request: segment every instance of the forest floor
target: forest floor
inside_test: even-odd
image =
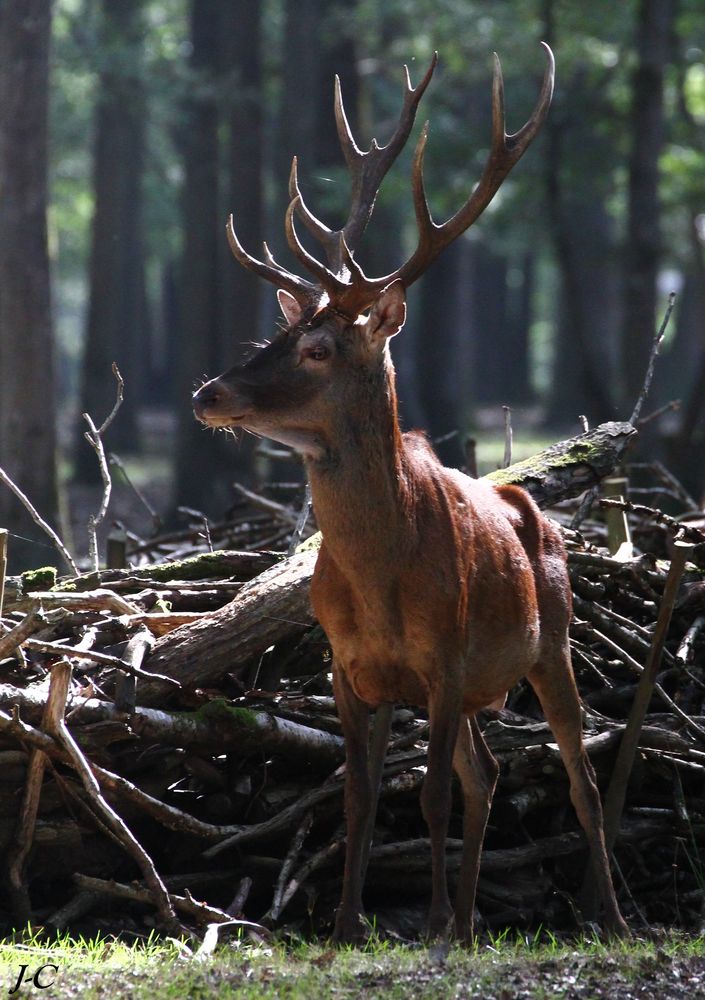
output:
[[[701,938],[667,937],[660,943],[637,941],[607,945],[588,940],[566,945],[549,939],[542,944],[498,938],[469,951],[455,946],[444,959],[427,948],[376,942],[361,949],[333,949],[324,944],[256,945],[234,942],[221,946],[214,955],[193,958],[184,946],[155,944],[135,950],[108,941],[18,949],[0,945],[0,990],[22,997],[39,991],[59,1000],[80,996],[82,1000],[174,998],[237,998],[241,1000],[306,1000],[333,997],[385,1000],[556,1000],[672,1000],[705,998],[705,944]]]

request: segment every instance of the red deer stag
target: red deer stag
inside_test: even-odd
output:
[[[276,263],[265,243],[263,261],[253,258],[240,246],[230,218],[227,232],[233,254],[241,264],[274,284],[287,326],[242,365],[203,385],[194,395],[195,416],[210,427],[240,427],[294,447],[305,459],[316,515],[323,537],[311,588],[312,604],[332,646],[334,691],[346,743],[345,802],[347,841],[342,900],[336,916],[335,937],[350,941],[363,935],[362,887],[377,789],[368,769],[369,709],[400,701],[429,708],[430,732],[427,772],[420,800],[431,840],[432,882],[429,935],[445,937],[453,914],[447,887],[445,847],[451,802],[451,770],[457,770],[464,797],[464,842],[455,909],[455,933],[470,940],[480,853],[498,769],[475,720],[480,709],[498,703],[521,677],[527,677],[539,698],[569,773],[572,799],[588,842],[608,930],[627,933],[616,902],[604,840],[599,792],[582,741],[579,701],[570,662],[568,640],[571,597],[564,548],[558,531],[521,488],[490,486],[441,465],[422,434],[400,432],[389,342],[405,322],[405,289],[422,274],[434,258],[476,220],[539,130],[551,103],[554,69],[553,56],[546,45],[547,65],[538,102],[528,122],[513,136],[505,133],[502,73],[497,59],[493,79],[491,148],[481,179],[464,206],[441,226],[432,221],[424,190],[423,160],[428,128],[423,129],[413,160],[412,187],[419,238],[412,256],[391,275],[368,279],[354,256],[383,178],[408,138],[419,102],[435,69],[436,57],[420,84],[412,89],[407,70],[402,113],[390,143],[361,152],[351,135],[336,80],[335,115],[341,144],[352,178],[351,210],[342,230],[331,231],[309,211],[301,198],[294,159],[286,224],[288,246],[315,280],[302,279]],[[297,214],[328,257],[325,266],[302,246],[293,225]]]

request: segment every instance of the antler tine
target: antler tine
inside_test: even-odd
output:
[[[331,230],[309,210],[304,201],[298,182],[297,157],[293,157],[289,181],[289,196],[291,200],[298,199],[297,208],[297,214],[313,237],[323,246],[329,264],[332,269],[338,270],[340,266],[341,255],[340,246],[341,234]]]
[[[425,76],[415,88],[411,86],[409,72],[406,66],[403,105],[395,131],[387,144],[381,147],[372,139],[369,150],[365,152],[359,149],[352,134],[344,108],[339,78],[336,78],[334,108],[339,141],[351,175],[352,188],[351,207],[348,219],[342,231],[347,246],[354,254],[370,218],[381,182],[404,146],[413,126],[418,105],[431,79],[439,58],[435,52]]]
[[[300,210],[301,201],[300,195],[296,195],[291,201],[288,207],[285,218],[285,230],[288,244],[291,250],[304,266],[309,271],[317,278],[321,286],[328,292],[329,297],[340,296],[347,287],[347,283],[341,279],[310,254],[301,243],[296,232],[294,224],[294,213]]]
[[[425,195],[423,177],[423,161],[426,137],[423,133],[417,147],[412,170],[412,186],[419,236],[418,245],[411,258],[395,273],[386,277],[386,282],[400,277],[407,286],[417,279],[441,251],[452,242],[476,220],[493,198],[505,177],[523,154],[537,133],[547,114],[552,97],[555,65],[552,52],[546,43],[541,43],[546,51],[547,64],[540,93],[535,107],[527,123],[516,133],[509,135],[505,132],[504,91],[501,65],[496,53],[492,89],[492,139],[490,152],[478,185],[466,202],[451,218],[441,225],[433,223]]]
[[[506,136],[506,142],[508,146],[521,148],[520,156],[525,150],[534,138],[542,125],[546,117],[551,104],[554,86],[555,70],[555,60],[551,48],[542,40],[541,44],[545,51],[547,58],[547,63],[541,89],[537,103],[528,121],[518,132]]]
[[[244,250],[237,237],[234,227],[233,214],[228,219],[226,230],[228,240],[232,253],[240,264],[277,286],[287,290],[304,306],[320,296],[320,291],[315,284],[298,277],[276,263],[265,242],[264,247],[266,262],[259,261]]]
[[[334,81],[334,113],[340,146],[349,169],[353,171],[358,163],[366,154],[357,146],[350,127],[344,107],[340,78],[336,73]]]

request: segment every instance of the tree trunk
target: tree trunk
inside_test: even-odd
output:
[[[620,399],[628,411],[635,403],[642,385],[651,343],[654,335],[657,291],[656,282],[661,246],[658,162],[663,142],[663,77],[668,55],[673,8],[671,0],[640,0],[636,43],[637,61],[633,74],[630,118],[631,148],[629,163],[627,238],[625,261],[625,306],[622,342]]]
[[[0,6],[0,248],[0,464],[29,497],[44,518],[56,526],[58,507],[55,455],[54,368],[46,215],[47,203],[47,121],[51,0],[5,0]],[[48,558],[45,537],[5,486],[0,487],[0,525],[20,537],[11,537],[9,549],[12,570],[44,564]]]
[[[463,398],[461,387],[462,372],[450,360],[457,356],[458,342],[462,332],[458,321],[458,277],[461,260],[460,246],[457,242],[446,249],[441,260],[434,261],[420,280],[420,296],[417,306],[418,326],[416,335],[418,396],[424,410],[423,425],[427,429],[442,462],[457,467],[463,459],[457,436],[442,440],[445,436],[459,430],[459,404]]]
[[[545,127],[547,137],[545,174],[548,212],[557,268],[560,278],[560,295],[548,420],[554,424],[574,423],[581,412],[587,414],[593,422],[613,415],[611,399],[611,373],[614,367],[607,345],[617,339],[615,306],[618,294],[609,248],[614,244],[604,203],[610,192],[610,170],[604,167],[613,157],[612,147],[597,127],[597,119],[610,113],[612,109],[595,102],[596,81],[589,79],[584,68],[578,68],[573,77],[563,82],[564,99],[552,108]],[[543,7],[543,32],[549,44],[557,46],[556,6],[552,0],[545,0]],[[574,178],[588,175],[595,180],[587,189],[581,188]],[[561,113],[561,107],[570,108],[569,114]]]
[[[322,98],[319,74],[319,5],[317,0],[287,0],[285,7],[285,23],[281,64],[281,93],[275,147],[273,151],[274,190],[273,211],[268,239],[276,251],[275,256],[289,259],[293,269],[284,234],[284,214],[288,205],[288,179],[293,155],[299,157],[299,178],[304,197],[318,213],[323,213],[311,191],[315,180],[316,125],[318,118],[318,105]],[[271,315],[273,297],[270,292],[268,300]]]
[[[102,7],[101,69],[96,113],[93,176],[95,199],[91,241],[88,313],[82,375],[81,406],[99,425],[113,406],[116,385],[110,366],[116,361],[125,380],[125,401],[106,438],[113,450],[135,451],[138,447],[136,418],[146,354],[144,270],[144,251],[142,233],[142,180],[144,155],[145,101],[142,67],[144,37],[143,0],[126,0],[119,4],[104,0]],[[85,424],[81,419],[77,428],[75,475],[81,481],[99,479],[94,453],[83,438]]]
[[[552,214],[554,243],[561,281],[561,290],[548,417],[549,423],[556,425],[575,423],[580,412],[587,414],[591,423],[615,415],[610,391],[614,366],[609,348],[610,333],[614,342],[617,338],[616,322],[619,314],[618,287],[608,248],[612,242],[609,218],[602,204],[584,202],[579,193],[556,190]],[[602,291],[598,297],[595,293],[596,287]]]
[[[223,71],[229,81],[229,126],[227,212],[233,212],[238,236],[244,246],[257,255],[264,238],[262,176],[263,166],[263,109],[261,43],[261,5],[250,0],[235,0],[222,11]],[[261,330],[260,307],[260,283],[255,276],[234,260],[226,241],[223,218],[218,232],[222,271],[221,362],[223,368],[232,366],[243,351],[243,345],[259,338]]]
[[[669,466],[681,479],[684,484],[699,500],[701,507],[705,507],[705,381],[705,353],[702,349],[703,330],[705,326],[705,261],[702,244],[696,228],[696,220],[692,220],[691,235],[692,257],[692,270],[687,277],[678,317],[679,325],[677,336],[670,355],[674,360],[671,367],[678,369],[674,376],[683,391],[684,371],[690,373],[676,432],[665,436],[666,460]],[[686,322],[691,325],[692,331],[688,337],[684,329]]]
[[[512,402],[506,397],[505,382],[505,372],[514,362],[508,350],[507,309],[507,278],[508,262],[505,255],[494,252],[489,246],[481,244],[477,249],[475,260],[476,273],[475,282],[475,309],[477,329],[478,355],[476,359],[475,374],[476,391],[473,399],[474,403],[506,404]]]
[[[185,238],[181,287],[182,320],[179,326],[176,403],[178,419],[176,502],[213,513],[223,510],[228,498],[228,470],[217,460],[211,447],[212,435],[205,436],[203,429],[194,419],[190,403],[191,396],[200,379],[214,377],[222,371],[219,343],[219,248],[224,235],[219,205],[218,140],[219,113],[217,88],[219,67],[219,0],[192,0],[190,16],[191,46],[190,68],[192,77],[181,138],[185,168],[183,211]]]

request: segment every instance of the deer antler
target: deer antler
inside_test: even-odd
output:
[[[357,316],[371,304],[383,288],[400,278],[407,287],[420,277],[434,259],[478,218],[492,199],[506,176],[531,143],[546,117],[553,93],[555,62],[549,46],[542,42],[547,56],[547,64],[537,104],[525,125],[515,134],[506,133],[503,77],[499,59],[495,53],[492,95],[492,138],[490,152],[479,183],[464,205],[444,224],[434,223],[428,206],[423,177],[423,163],[428,133],[428,122],[424,127],[414,154],[412,172],[412,192],[419,236],[416,249],[409,259],[394,272],[380,278],[368,278],[353,257],[371,216],[381,182],[408,139],[419,103],[431,79],[437,63],[437,53],[417,88],[412,87],[407,66],[403,104],[396,130],[388,143],[381,148],[373,138],[368,152],[360,151],[352,135],[344,109],[339,80],[336,76],[334,107],[339,140],[351,177],[351,205],[347,221],[341,230],[332,231],[305,206],[298,183],[297,160],[293,160],[289,184],[290,201],[285,224],[289,247],[302,264],[317,280],[317,285],[298,278],[276,263],[265,245],[266,264],[248,255],[237,241],[230,218],[228,236],[233,253],[242,264],[278,286],[287,289],[304,305],[319,301],[325,291],[332,306],[351,317]],[[294,214],[298,214],[306,227],[323,248],[328,262],[328,267],[308,253],[299,240],[294,227]]]
[[[423,177],[423,164],[429,125],[424,127],[415,152],[412,170],[412,187],[419,237],[417,248],[411,258],[390,277],[378,280],[387,282],[400,277],[407,286],[417,279],[442,250],[473,224],[493,198],[504,179],[529,146],[544,121],[551,103],[554,81],[555,61],[549,45],[542,43],[547,55],[547,64],[538,101],[528,121],[518,132],[511,134],[506,133],[503,78],[500,60],[495,52],[492,97],[492,139],[490,152],[479,183],[467,201],[451,218],[441,225],[434,223],[426,199]]]
[[[233,254],[240,264],[281,288],[288,290],[298,300],[303,304],[308,303],[315,299],[320,297],[321,292],[318,286],[289,272],[275,261],[266,243],[263,243],[265,262],[258,260],[245,251],[237,237],[234,227],[233,214],[228,219],[226,230],[228,241]]]
[[[416,88],[412,87],[408,67],[404,65],[405,79],[403,103],[397,127],[388,143],[381,148],[374,137],[367,152],[360,150],[353,137],[344,108],[339,76],[335,76],[334,109],[339,142],[351,176],[351,205],[347,221],[339,231],[331,231],[305,205],[298,183],[296,156],[293,160],[289,184],[289,195],[292,200],[297,199],[297,213],[308,230],[324,248],[331,274],[345,274],[348,256],[355,252],[371,216],[382,180],[404,147],[414,123],[417,107],[430,81],[437,64],[438,56],[436,52],[425,75]]]

